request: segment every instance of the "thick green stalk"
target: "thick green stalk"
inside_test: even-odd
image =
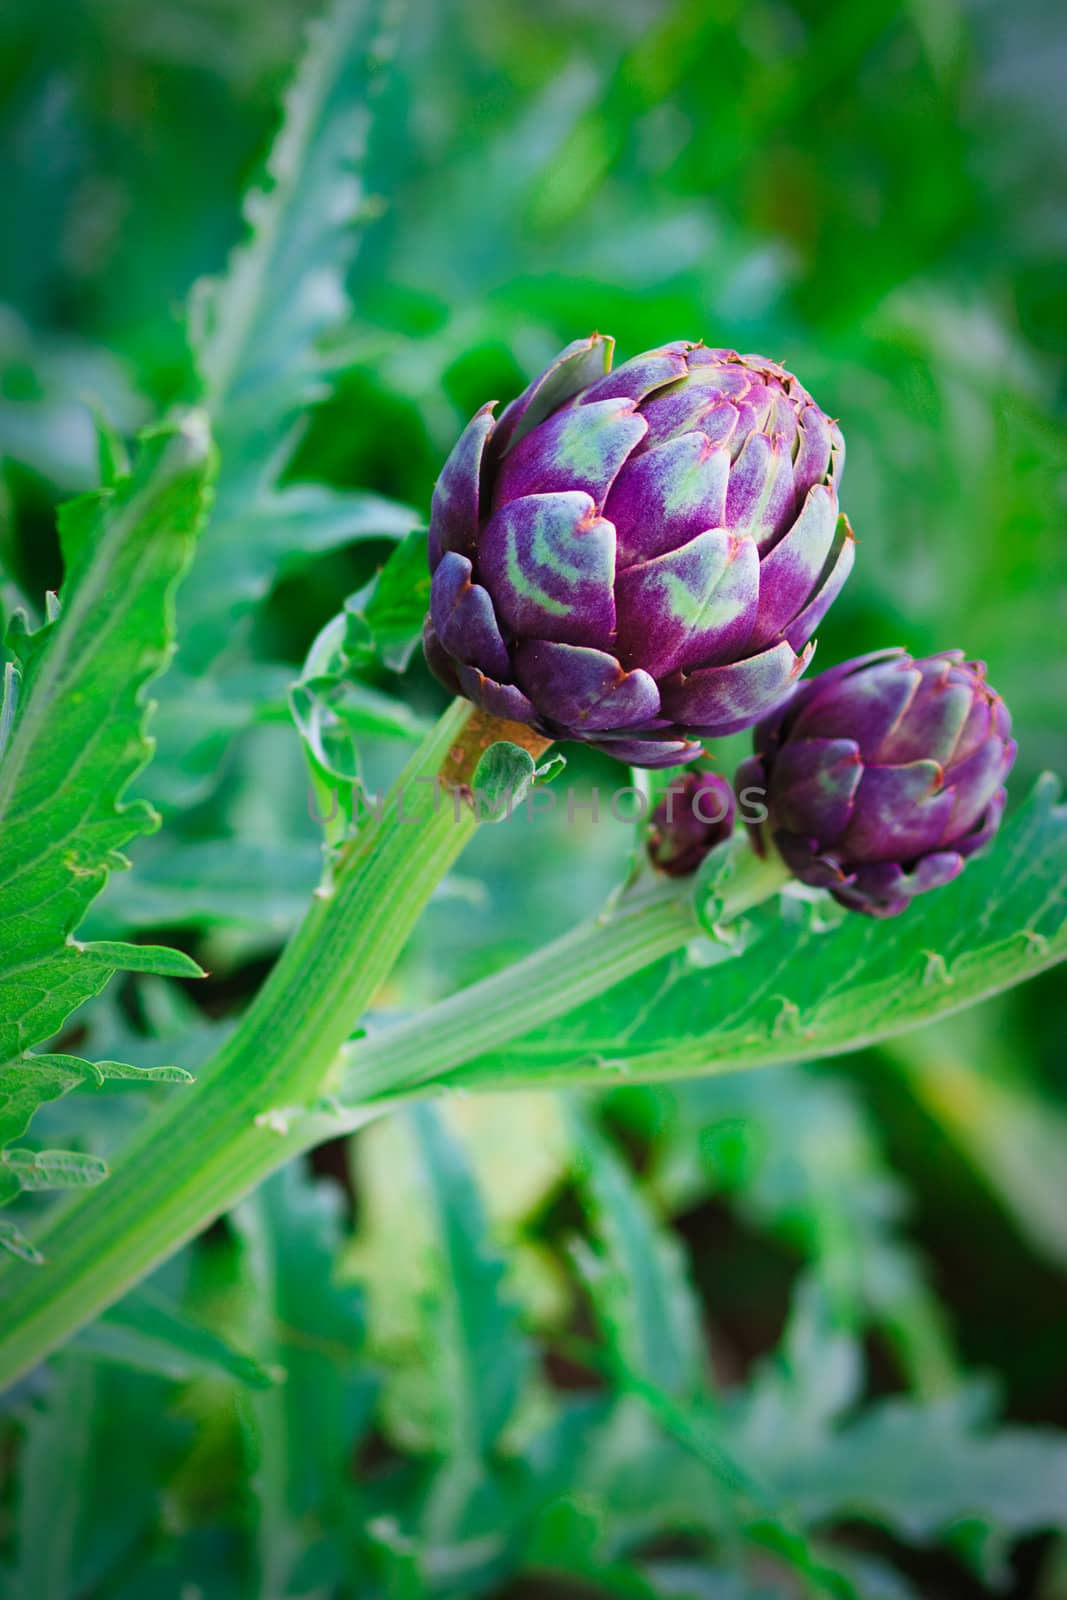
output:
[[[0,1340],[0,1389],[26,1370],[284,1162],[320,1141],[368,1121],[377,1108],[603,993],[654,961],[685,946],[702,931],[686,886],[675,882],[624,894],[607,911],[509,968],[462,991],[407,1022],[345,1049],[352,1029],[401,949],[426,899],[476,828],[475,813],[431,781],[443,771],[446,785],[463,784],[484,745],[516,730],[485,724],[458,703],[438,725],[402,775],[382,812],[340,864],[237,1030],[187,1095],[177,1095],[121,1160],[109,1182],[60,1211],[40,1241],[50,1263],[39,1272],[0,1264],[0,1287],[11,1283]],[[745,849],[720,908],[723,923],[776,892],[788,876],[779,861],[762,862]],[[330,1088],[335,1111],[299,1114]]]
[[[109,1181],[57,1211],[38,1241],[48,1264],[34,1271],[11,1261],[0,1268],[3,1314],[0,1332],[0,1389],[27,1370],[307,1143],[280,1135],[257,1123],[257,1115],[272,1105],[306,1102],[321,1092],[331,1068],[381,982],[391,969],[425,903],[476,829],[475,813],[435,781],[443,771],[448,783],[467,781],[480,750],[494,736],[463,701],[457,701],[417,750],[377,815],[339,857],[301,926],[232,1036],[188,1091],[179,1091],[116,1161]],[[495,737],[508,737],[509,725],[499,725]]]
[[[684,947],[702,932],[689,884],[675,880],[623,896],[601,915],[581,925],[517,963],[453,995],[431,1009],[348,1047],[340,1091],[334,1100],[336,1110],[304,1119],[294,1131],[310,1144],[366,1120],[368,1103],[377,1096],[403,1094],[429,1082],[442,1080],[456,1068],[589,1001],[659,959]],[[763,861],[745,846],[739,846],[738,869],[723,896],[719,920],[725,924],[778,891],[789,878],[778,856]],[[731,960],[732,952],[724,943],[721,958]]]

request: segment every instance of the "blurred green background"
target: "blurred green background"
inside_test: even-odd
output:
[[[142,1352],[134,1374],[87,1349],[30,1380],[0,1419],[2,1578],[22,1600],[216,1596],[687,1596],[1067,1596],[1067,1471],[1062,1442],[1017,1425],[1067,1426],[1067,1036],[1062,979],[1053,974],[971,1014],[854,1059],[670,1089],[615,1086],[579,1110],[549,1097],[448,1101],[436,1116],[385,1121],[276,1182],[161,1275],[159,1287],[220,1342],[168,1381]],[[615,334],[623,357],[672,338],[702,338],[783,360],[841,422],[849,446],[842,498],[859,538],[857,570],[820,634],[820,664],[888,644],[982,655],[1018,724],[1017,800],[1044,767],[1067,771],[1067,293],[1067,25],[1052,1],[808,0],[414,1],[387,23],[393,59],[368,137],[364,236],[289,480],[379,492],[425,516],[434,477],[462,422],[488,396],[506,399],[562,344],[595,328]],[[289,0],[66,0],[60,10],[15,3],[0,15],[0,604],[39,606],[59,575],[55,504],[98,481],[94,411],[123,435],[196,393],[183,312],[193,281],[221,269],[241,230],[239,199],[260,169],[310,10]],[[217,619],[212,672],[162,696],[159,761],[142,783],[167,819],[96,913],[100,929],[150,931],[193,948],[215,975],[193,995],[131,978],[78,1020],[96,1053],[195,1065],[258,981],[314,880],[318,849],[283,693],[317,633],[388,551],[385,541],[337,539],[308,559],[276,562],[240,631]],[[571,925],[619,876],[631,841],[619,825],[570,829],[549,818],[517,856],[506,829],[487,829],[433,906],[380,1008],[397,1013],[448,991]],[[106,1151],[144,1109],[121,1094],[48,1111],[40,1126]],[[247,1388],[231,1346],[291,1369],[283,1390]],[[395,692],[428,715],[440,696],[417,661]],[[713,1373],[695,1429],[676,1362]],[[757,1509],[723,1454],[774,1487],[774,1510]],[[396,767],[396,744],[368,742],[371,777]],[[575,782],[610,781],[585,757],[571,761]]]

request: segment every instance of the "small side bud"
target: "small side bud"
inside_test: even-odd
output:
[[[711,771],[696,771],[675,780],[658,803],[650,819],[647,843],[649,857],[654,867],[669,876],[679,877],[694,874],[711,850],[732,835],[735,813],[733,789],[726,780]]]
[[[917,896],[950,882],[996,833],[1005,803],[1004,783],[1016,754],[1008,708],[987,682],[984,665],[953,649],[920,659],[894,648],[844,663],[798,686],[789,701],[755,728],[753,754],[736,775],[739,795],[762,789],[767,810],[756,830],[757,848],[764,854],[772,844],[797,879],[812,887],[828,889],[843,906],[876,917],[895,916]]]

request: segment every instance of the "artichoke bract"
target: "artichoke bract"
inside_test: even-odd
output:
[[[734,781],[744,810],[762,803],[767,818],[753,830],[761,849],[769,838],[794,875],[809,885],[827,888],[845,906],[876,916],[891,916],[903,911],[915,895],[950,882],[997,831],[1005,803],[1004,782],[1016,754],[1007,707],[986,681],[984,663],[965,661],[963,651],[950,650],[917,660],[896,648],[853,659],[799,686],[785,706],[759,724],[754,735],[755,755],[740,766]]]
[[[812,634],[851,570],[854,541],[836,500],[845,447],[839,430],[792,375],[772,361],[681,341],[650,351],[611,370],[613,340],[596,335],[567,347],[494,421],[495,402],[482,407],[461,436],[435,485],[430,529],[431,607],[423,637],[427,661],[442,683],[493,716],[528,724],[550,739],[580,739],[638,767],[670,766],[700,754],[699,740],[748,727],[783,698],[810,658]]]
[[[672,781],[652,813],[646,844],[650,861],[656,869],[673,878],[695,873],[711,850],[732,836],[736,809],[732,785],[712,771],[694,771]]]

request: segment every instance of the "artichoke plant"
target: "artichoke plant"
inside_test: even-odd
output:
[[[547,738],[583,740],[626,762],[647,767],[676,765],[700,754],[699,740],[748,727],[782,700],[810,658],[812,634],[845,580],[854,557],[851,532],[837,505],[844,446],[840,431],[793,376],[771,360],[679,341],[645,353],[611,371],[612,339],[596,335],[568,346],[496,419],[492,402],[479,409],[452,451],[435,489],[430,527],[431,607],[423,638],[429,665],[445,686],[496,717],[527,724]]]
[[[690,771],[672,782],[652,812],[646,843],[649,859],[654,867],[668,876],[680,877],[694,873],[713,848],[730,837],[733,831],[736,808],[732,786],[727,780],[710,770]]]
[[[760,849],[771,841],[795,876],[811,886],[827,888],[843,905],[880,917],[901,912],[915,895],[949,882],[997,831],[1005,802],[1004,781],[1016,756],[1008,708],[986,681],[984,663],[965,661],[963,651],[949,650],[918,660],[896,648],[851,660],[798,687],[787,704],[761,722],[754,733],[755,755],[740,766],[735,782],[744,807],[763,803],[767,817],[755,830]]]

